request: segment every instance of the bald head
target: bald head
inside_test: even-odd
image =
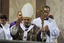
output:
[[[18,11],[17,16],[17,17],[20,21],[22,19],[22,15],[21,11]]]

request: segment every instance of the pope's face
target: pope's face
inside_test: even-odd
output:
[[[27,17],[25,17],[23,18],[24,24],[25,25],[29,25],[31,21],[31,18]]]

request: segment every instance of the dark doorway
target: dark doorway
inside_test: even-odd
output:
[[[9,20],[9,0],[0,0],[0,13],[5,14],[8,18]]]

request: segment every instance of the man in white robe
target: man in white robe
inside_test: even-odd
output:
[[[5,38],[1,37],[2,38],[6,40],[12,40],[12,38],[10,34],[9,25],[7,22],[7,18],[6,15],[1,15],[0,18],[1,24],[0,22],[1,27],[0,30],[1,28],[0,33],[1,31],[0,35],[1,33],[3,37],[4,36],[4,37]]]
[[[48,17],[50,8],[47,6],[46,5],[44,9],[45,11],[44,15],[45,14],[44,26],[43,27],[45,28],[46,38],[46,43],[54,43],[55,41],[58,37],[60,32],[54,20]],[[42,28],[42,23],[41,25],[42,21],[41,17],[38,18],[33,20],[32,24],[34,24],[39,27]],[[42,38],[42,35],[41,36]]]
[[[46,39],[47,37],[46,42],[49,43],[54,43],[55,41],[58,37],[60,32],[57,25],[56,24],[55,20],[54,20],[50,18],[49,20],[44,20],[44,27],[47,25],[50,32],[50,36],[49,37],[46,33]],[[35,25],[41,28],[42,23],[41,25],[38,25],[37,24],[38,21],[38,24],[41,24],[39,23],[40,21],[42,19],[38,18],[37,17]],[[34,24],[35,19],[32,23]],[[51,20],[50,21],[50,19],[51,19]]]

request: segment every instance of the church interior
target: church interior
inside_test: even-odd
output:
[[[34,19],[42,15],[40,14],[42,13],[38,12],[38,10],[39,8],[40,10],[43,5],[47,5],[50,6],[50,14],[52,14],[53,15],[56,22],[58,26],[60,31],[62,31],[59,33],[61,33],[58,38],[57,41],[57,43],[64,43],[64,0],[0,0],[0,13],[5,14],[7,16],[8,20],[9,24],[10,23],[18,18],[16,16],[18,11],[21,11],[22,7],[24,4],[29,2],[30,3],[31,3],[34,9],[34,14],[32,19]]]

